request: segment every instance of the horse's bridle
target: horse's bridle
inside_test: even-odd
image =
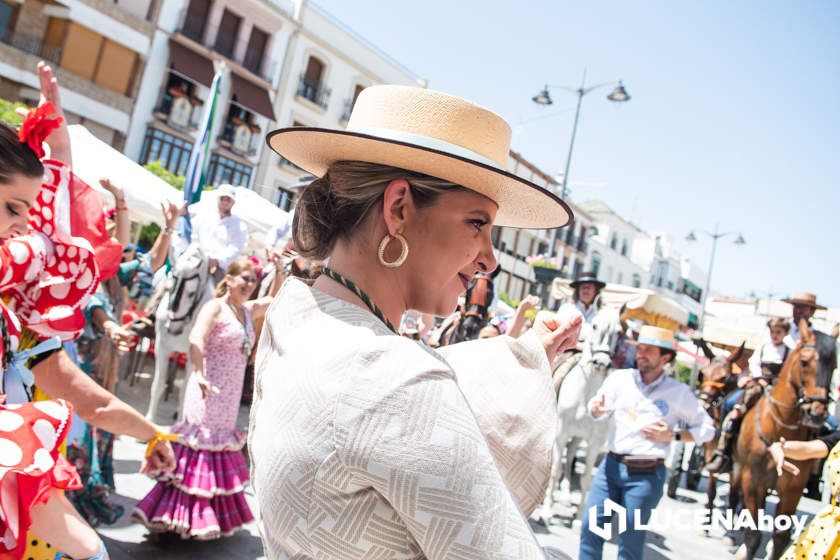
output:
[[[829,400],[827,396],[813,396],[805,394],[805,389],[801,379],[801,372],[797,390],[797,400],[795,404],[791,405],[785,404],[773,397],[769,386],[765,386],[763,391],[768,403],[765,408],[769,411],[772,421],[781,427],[791,430],[799,429],[802,422],[802,416],[805,411],[804,406],[814,403],[820,403],[824,405],[828,405]],[[778,413],[774,411],[774,407],[787,409],[789,410],[794,409],[798,409],[798,418],[796,424],[787,424],[779,417]],[[768,447],[772,444],[764,433],[760,426],[759,411],[754,414],[756,430],[762,442]],[[816,345],[812,343],[806,343],[801,345],[801,349],[809,348],[816,351]],[[804,366],[809,360],[804,360],[800,359],[800,363]]]

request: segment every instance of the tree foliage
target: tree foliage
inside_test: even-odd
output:
[[[17,128],[21,125],[24,118],[15,111],[19,108],[29,109],[25,104],[18,102],[13,102],[3,98],[0,98],[0,120],[1,120]]]
[[[185,176],[175,174],[166,169],[159,160],[145,164],[144,168],[160,178],[178,190],[183,190],[185,180]]]

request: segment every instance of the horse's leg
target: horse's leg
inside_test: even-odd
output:
[[[563,475],[560,482],[560,501],[565,504],[571,503],[571,481],[574,475],[574,470],[575,460],[580,441],[580,438],[571,435],[567,440],[565,447],[565,458],[563,462]]]
[[[781,515],[795,515],[799,501],[804,490],[804,486],[798,483],[798,479],[791,480],[788,475],[783,475],[777,485],[777,489],[779,500],[774,513],[774,518]],[[789,529],[782,531],[775,530],[775,523],[772,537],[773,549],[771,560],[779,560],[790,542],[791,536],[791,530]]]
[[[759,521],[758,514],[758,510],[763,508],[765,504],[766,494],[766,489],[761,486],[757,476],[753,474],[752,468],[745,468],[741,474],[744,505],[748,511],[754,523],[757,525]],[[746,550],[746,559],[751,560],[754,558],[760,544],[762,535],[760,529],[744,528],[744,543]]]
[[[576,519],[582,519],[584,509],[588,495],[589,489],[593,475],[593,471],[595,467],[595,463],[602,447],[602,440],[599,438],[594,438],[587,443],[587,449],[585,461],[585,470],[581,477],[580,483],[581,493],[580,502],[578,506]]]
[[[168,374],[168,357],[171,349],[168,343],[168,338],[162,325],[158,322],[158,327],[155,334],[155,358],[154,375],[150,390],[150,400],[148,409],[146,414],[146,418],[154,422],[161,399],[166,388],[166,382]]]

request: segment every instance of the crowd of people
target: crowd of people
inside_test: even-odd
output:
[[[214,539],[229,535],[257,517],[267,558],[565,558],[560,551],[538,546],[527,517],[542,500],[551,465],[558,388],[572,369],[589,363],[614,370],[586,406],[592,417],[610,423],[606,454],[592,481],[580,542],[580,558],[601,558],[604,539],[586,523],[592,510],[602,527],[612,515],[603,508],[608,498],[646,519],[662,497],[667,453],[673,440],[703,443],[716,436],[712,420],[691,389],[668,374],[678,351],[673,330],[647,325],[628,328],[600,300],[605,285],[594,272],[582,273],[571,285],[575,294],[554,313],[539,310],[541,300],[529,295],[507,319],[488,317],[471,341],[448,345],[446,332],[464,319],[455,305],[479,274],[488,279],[497,266],[491,239],[491,227],[558,228],[574,219],[568,205],[551,193],[506,170],[511,128],[496,114],[460,98],[420,88],[375,85],[359,95],[346,131],[290,127],[270,133],[268,143],[278,154],[316,176],[299,197],[292,222],[276,224],[263,259],[245,256],[248,228],[233,212],[237,190],[228,184],[216,188],[217,213],[189,218],[187,205],[162,204],[163,229],[147,251],[132,243],[128,208],[118,177],[102,178],[101,185],[114,201],[110,211],[72,171],[72,152],[56,80],[43,62],[38,68],[42,98],[17,130],[0,122],[0,307],[2,386],[0,397],[0,558],[106,559],[108,554],[94,527],[113,523],[126,513],[109,498],[114,489],[113,441],[123,434],[148,443],[142,468],[156,483],[132,512],[153,533],[169,533],[185,539]],[[176,423],[167,429],[153,423],[167,379],[155,378],[145,416],[118,398],[121,364],[138,339],[127,316],[148,313],[160,299],[173,258],[196,250],[215,288],[188,319],[187,370]],[[799,322],[813,316],[817,300],[803,293],[793,300],[794,320],[771,319],[768,342],[757,351],[731,404],[714,462],[725,463],[739,417],[798,342]],[[827,456],[839,463],[836,433],[808,442],[778,440],[768,449],[780,472],[797,468],[790,460]],[[632,527],[618,538],[620,558],[642,558],[646,532]],[[236,425],[242,393],[254,393],[247,433]],[[821,528],[816,526],[796,543],[797,551],[818,545]],[[260,511],[252,511],[243,495],[251,483]]]

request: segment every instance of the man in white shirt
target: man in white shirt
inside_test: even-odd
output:
[[[223,278],[230,263],[238,257],[244,249],[248,235],[247,226],[240,218],[232,214],[232,209],[236,201],[236,190],[231,184],[222,184],[215,191],[217,195],[217,215],[197,215],[193,221],[193,232],[192,241],[198,243],[208,259],[211,274],[217,282]]]
[[[672,441],[692,441],[703,443],[711,439],[715,432],[713,422],[689,387],[669,377],[665,372],[665,366],[675,358],[676,348],[673,331],[645,325],[640,331],[636,353],[637,369],[619,370],[612,372],[587,406],[593,418],[609,420],[608,452],[592,481],[582,523],[579,558],[583,560],[601,559],[604,539],[592,529],[604,528],[613,515],[605,515],[605,501],[609,499],[625,508],[627,530],[619,534],[619,559],[642,559],[646,532],[635,528],[635,514],[645,524],[662,496],[666,473],[664,461]],[[675,429],[683,421],[688,428],[682,432]]]

